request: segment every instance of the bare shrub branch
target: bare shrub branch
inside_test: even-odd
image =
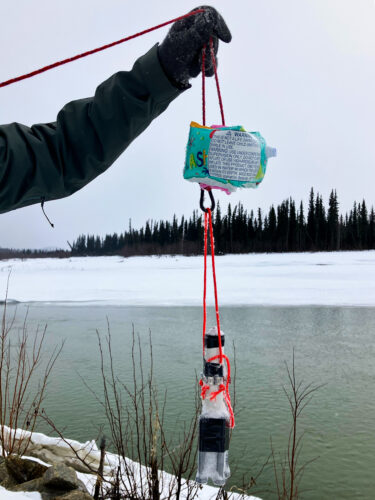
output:
[[[288,401],[291,413],[292,423],[288,439],[287,449],[284,457],[280,458],[280,463],[277,464],[275,452],[271,438],[271,453],[273,464],[276,488],[279,500],[295,500],[300,498],[300,485],[305,468],[318,458],[316,457],[300,464],[300,457],[302,449],[302,443],[305,433],[299,431],[299,424],[300,418],[303,412],[310,403],[313,397],[315,392],[326,384],[316,385],[312,383],[305,383],[302,379],[298,380],[296,375],[295,360],[295,353],[293,348],[292,361],[291,369],[286,361],[285,364],[289,385],[288,389],[284,386],[282,387]]]
[[[42,356],[47,327],[46,325],[41,332],[38,327],[34,333],[30,335],[27,325],[28,310],[25,315],[22,327],[19,332],[15,331],[16,309],[9,322],[7,318],[8,292],[10,275],[8,275],[7,285],[2,317],[0,335],[0,442],[3,457],[14,453],[20,455],[27,451],[41,411],[41,407],[44,400],[49,376],[63,347],[64,343],[54,349],[52,353],[44,363]]]

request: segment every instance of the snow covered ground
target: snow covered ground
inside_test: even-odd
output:
[[[56,456],[64,457],[75,456],[70,449],[74,449],[80,457],[84,459],[94,470],[98,469],[100,457],[100,452],[97,447],[95,441],[90,441],[83,443],[74,440],[51,437],[45,435],[41,433],[33,432],[31,439],[31,443],[41,445],[46,448],[53,449]],[[120,466],[122,470],[126,467],[129,472],[132,482],[136,482],[141,492],[147,490],[147,478],[146,467],[130,460],[126,458],[126,465],[117,455],[107,452],[105,456],[104,469],[104,477],[111,481],[111,474]],[[0,486],[0,500],[42,500],[41,495],[37,492],[14,492],[8,491]],[[159,472],[160,485],[163,485],[161,494],[161,498],[168,498],[170,490],[175,491],[176,485],[174,480],[174,476],[165,472]],[[218,494],[218,488],[206,484],[197,489],[197,493],[195,497],[198,500],[215,500]],[[84,484],[90,494],[94,494],[96,476],[87,473],[77,472],[77,476]],[[232,500],[261,500],[257,497],[242,495],[235,493],[231,493],[229,498]],[[27,439],[30,433],[21,429],[17,429],[16,434],[16,439]],[[183,481],[181,487],[181,499],[186,498],[186,494],[189,490],[186,481]],[[24,457],[36,461],[44,465],[48,466],[51,465],[35,457],[28,456]],[[5,427],[6,433],[15,432],[8,427]],[[128,476],[123,472],[123,479]],[[189,483],[193,485],[197,486],[196,483]],[[131,491],[130,487],[127,491]]]
[[[3,500],[42,500],[40,493],[36,492],[11,492],[0,486],[0,498]]]
[[[203,264],[202,257],[177,257],[135,257],[125,259],[121,257],[104,257],[57,259],[36,259],[0,261],[0,300],[5,296],[7,278],[10,270],[9,299],[22,302],[62,302],[78,303],[87,302],[117,305],[173,306],[201,305]],[[217,257],[216,263],[219,291],[219,301],[221,305],[331,305],[375,306],[375,251],[345,252],[229,255]],[[209,276],[208,303],[212,303],[211,274]]]

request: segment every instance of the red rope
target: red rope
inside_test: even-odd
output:
[[[219,83],[217,70],[216,59],[213,43],[212,37],[211,36],[209,41],[210,49],[210,53],[213,66],[218,97],[222,121],[222,125],[225,126],[225,122],[223,104],[221,94],[220,84]],[[205,77],[205,59],[206,45],[203,46],[202,53],[202,71],[201,69],[202,77],[202,125],[206,127],[206,100]]]
[[[207,279],[207,226],[208,218],[207,220],[208,215],[205,211],[204,230],[204,273],[203,296],[203,356],[205,352],[205,344],[206,324],[207,319],[206,304]]]
[[[220,393],[225,391],[226,390],[226,386],[225,388],[224,384],[220,384],[218,390],[211,393],[210,398],[211,401],[216,400],[216,398]]]
[[[202,125],[205,126],[206,124],[206,112],[205,91],[205,58],[206,46],[205,44],[202,50]]]
[[[205,11],[204,9],[197,9],[197,10],[155,26],[135,34],[106,45],[100,47],[77,55],[54,63],[46,66],[34,71],[0,83],[0,87],[4,87],[15,83],[25,79],[30,78],[42,73],[50,70],[59,66],[69,63],[115,46],[123,43],[135,38],[146,34],[175,22]]]
[[[206,384],[205,385],[201,379],[199,382],[199,385],[202,387],[201,392],[201,396],[203,400],[205,399],[206,395],[210,388],[210,386]]]
[[[221,336],[220,321],[218,301],[217,287],[216,276],[214,249],[214,242],[212,222],[212,214],[211,209],[207,209],[209,220],[210,242],[211,250],[211,254],[212,268],[214,288],[215,304],[215,309],[217,325],[220,360],[221,364],[223,359],[222,347]]]
[[[212,222],[212,211],[208,207],[205,212],[204,223],[204,275],[203,298],[203,355],[205,352],[205,342],[207,315],[206,311],[207,271],[207,241],[208,225],[209,223],[210,244],[211,248],[212,266],[214,289],[216,318],[217,324],[219,349],[220,363],[222,363],[223,357],[221,337],[220,322],[217,288],[215,263],[214,254],[214,240]],[[218,79],[216,61],[212,37],[210,37],[209,43],[212,62],[214,70],[217,89],[222,120],[222,124],[225,125],[224,113],[219,82]],[[202,53],[202,120],[204,127],[206,123],[206,110],[205,87],[205,57],[206,45],[203,46]]]
[[[231,404],[231,400],[229,390],[229,386],[231,379],[231,372],[229,358],[224,354],[221,356],[225,359],[227,367],[227,377],[224,394],[224,396],[228,409],[230,416],[229,426],[232,428],[235,426],[235,422],[233,409]],[[222,388],[221,391],[219,385],[219,390],[215,392],[211,393],[210,399],[215,399],[218,394],[224,390]],[[216,359],[220,358],[220,354],[207,359],[207,362],[211,362]],[[211,396],[214,395],[214,397]]]
[[[213,43],[212,37],[210,37],[210,42],[209,40],[210,47],[211,57],[214,70],[216,84],[220,108],[222,121],[222,125],[225,126],[225,122],[223,106],[220,87],[218,78],[216,61]]]
[[[229,387],[231,375],[230,363],[228,357],[222,353],[222,345],[220,323],[216,276],[214,241],[212,219],[212,213],[211,209],[207,208],[205,213],[204,222],[204,275],[203,298],[203,357],[205,357],[205,342],[207,315],[206,308],[207,276],[207,251],[208,229],[209,227],[213,281],[214,287],[215,305],[219,350],[219,354],[206,360],[207,364],[218,358],[221,365],[225,359],[227,367],[226,385],[225,386],[221,384],[218,391],[211,393],[210,400],[214,400],[220,392],[224,392],[224,396],[230,417],[229,425],[232,429],[235,425],[234,416],[229,391]],[[201,379],[200,384],[202,388],[201,393],[202,399],[205,399],[209,386],[205,385]]]

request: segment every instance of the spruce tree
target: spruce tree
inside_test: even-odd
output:
[[[223,224],[221,210],[220,203],[218,202],[216,207],[213,225],[213,229],[215,241],[215,247],[218,254],[223,253],[224,249],[223,248],[222,240],[223,236]]]
[[[98,235],[95,239],[95,245],[94,249],[95,255],[102,255],[102,244],[101,239]]]
[[[175,244],[177,243],[179,239],[178,228],[178,223],[177,218],[175,213],[173,216],[173,221],[172,221],[170,238],[171,244]]]
[[[316,232],[315,208],[314,193],[313,188],[311,188],[309,201],[306,232],[308,240],[308,249],[312,250],[315,248]]]
[[[295,202],[290,197],[289,204],[289,218],[288,245],[288,250],[293,252],[296,251],[296,245],[298,234],[298,227],[296,210],[295,206]]]
[[[228,239],[229,245],[227,246],[227,250],[229,253],[233,253],[233,243],[232,224],[232,208],[230,203],[228,204],[227,213],[227,234],[225,235]]]
[[[352,229],[352,242],[353,248],[358,249],[359,247],[359,234],[358,213],[357,204],[358,203],[354,202],[352,213],[352,225],[351,223]]]
[[[359,230],[359,239],[360,249],[364,249],[368,248],[368,225],[369,223],[368,218],[368,214],[366,204],[364,199],[362,203],[359,208],[359,212],[358,216],[359,218],[358,222]]]
[[[145,243],[149,245],[152,241],[152,236],[150,223],[147,219],[145,230],[145,234],[144,239],[145,239]]]
[[[250,215],[247,222],[247,229],[249,237],[250,247],[249,246],[249,251],[253,252],[255,250],[254,247],[255,233],[254,214],[253,210],[251,210],[250,213]]]
[[[374,208],[372,205],[369,218],[368,237],[367,248],[370,249],[374,249],[375,247],[375,217]]]
[[[315,242],[315,246],[316,250],[322,251],[327,249],[327,222],[326,218],[325,209],[323,202],[322,196],[318,193],[316,197],[315,208],[315,217],[316,227]]]
[[[327,220],[328,230],[328,250],[338,250],[340,245],[339,234],[339,208],[337,199],[337,195],[336,191],[332,190],[330,194]]]
[[[306,241],[305,239],[306,237],[306,231],[305,222],[304,209],[302,200],[301,199],[298,215],[298,251],[305,251],[306,249],[305,245]]]
[[[273,205],[271,205],[268,216],[268,232],[267,236],[268,246],[267,251],[275,251],[276,249],[276,238],[277,222],[275,209]]]

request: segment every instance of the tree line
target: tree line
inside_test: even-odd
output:
[[[260,252],[296,252],[319,251],[356,250],[375,249],[375,217],[374,208],[368,209],[364,200],[360,203],[354,202],[352,209],[344,215],[339,213],[339,204],[336,190],[331,191],[327,207],[323,202],[322,196],[311,188],[307,210],[301,201],[298,206],[291,197],[277,206],[272,205],[267,212],[248,210],[240,202],[233,207],[229,203],[226,213],[222,213],[219,202],[213,214],[213,228],[215,240],[215,249],[218,254]],[[202,253],[203,247],[203,212],[194,211],[188,219],[183,216],[179,221],[175,214],[171,221],[166,220],[154,221],[149,219],[141,229],[133,229],[130,219],[128,229],[120,234],[108,234],[104,237],[92,235],[81,235],[70,245],[72,255],[155,255],[172,254],[195,255]]]

